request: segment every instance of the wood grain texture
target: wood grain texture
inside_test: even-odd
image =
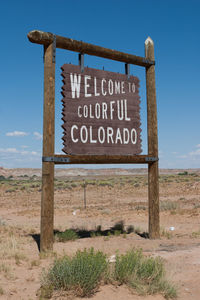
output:
[[[43,156],[52,156],[54,153],[54,141],[55,135],[54,131],[55,113],[55,63],[52,62],[52,55],[53,53],[52,44],[48,45],[50,46],[45,46],[44,53],[44,97],[43,120]],[[53,250],[53,230],[54,208],[54,164],[47,162],[42,162],[42,187],[41,210],[41,224],[40,247],[40,251]]]
[[[69,50],[81,53],[105,58],[123,62],[137,65],[146,67],[156,63],[154,61],[138,56],[102,47],[91,44],[65,37],[59,36],[60,35],[55,35],[56,39],[56,46],[57,48]],[[30,42],[39,44],[48,45],[53,42],[54,35],[52,33],[35,30],[28,32],[28,38]]]
[[[148,137],[148,155],[158,157],[158,145],[157,122],[157,108],[156,99],[155,76],[155,66],[146,67],[146,81],[147,103],[147,115]],[[155,239],[160,237],[160,231],[159,208],[159,180],[158,161],[148,164],[148,188],[149,210],[149,234],[150,238]],[[147,59],[154,60],[154,45],[152,40],[149,37],[145,42],[145,55]]]
[[[64,146],[63,150],[66,154],[75,155],[129,155],[140,154],[142,150],[141,147],[141,134],[139,84],[139,78],[132,76],[128,77],[124,74],[120,74],[107,71],[99,70],[88,68],[84,68],[84,72],[81,72],[80,66],[66,64],[62,66],[62,73],[64,85],[62,88],[63,101],[63,112],[62,110],[64,125],[63,123],[64,134],[63,138],[64,142]],[[83,128],[83,133],[84,143],[81,138],[81,131]],[[137,137],[137,142],[135,143],[132,141]],[[77,82],[81,83],[77,89]]]
[[[69,160],[70,161],[64,163],[62,162],[57,162],[54,164],[135,164],[146,164],[148,163],[147,159],[150,157],[147,155],[124,155],[126,156],[120,155],[56,155],[55,153],[54,157],[57,158],[68,158]]]

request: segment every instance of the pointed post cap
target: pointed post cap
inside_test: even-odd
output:
[[[145,41],[145,45],[148,45],[149,43],[153,45],[154,45],[154,43],[152,39],[150,38],[152,37],[148,37]]]
[[[152,37],[148,37],[145,41],[145,54],[146,58],[153,60],[154,60],[154,43],[152,39],[150,38]]]

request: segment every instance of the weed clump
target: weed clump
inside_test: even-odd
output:
[[[154,258],[150,257],[146,257],[143,255],[141,250],[132,250],[123,255],[117,255],[116,260],[114,274],[114,279],[120,284],[126,284],[131,287],[135,289],[138,293],[142,295],[149,294],[161,293],[167,298],[176,298],[176,291],[175,287],[168,282],[165,278],[165,272],[163,262],[160,257]]]
[[[188,173],[189,172],[186,171],[178,173],[179,177],[180,176],[188,175]]]
[[[65,242],[71,240],[75,240],[79,238],[78,234],[73,230],[71,229],[67,229],[69,230],[65,230],[64,232],[57,232],[55,236],[55,237],[58,242]]]
[[[47,295],[51,297],[54,290],[72,291],[75,296],[88,297],[96,292],[101,282],[122,285],[120,284],[125,284],[137,291],[140,295],[161,293],[167,299],[176,297],[176,290],[174,286],[166,280],[164,266],[162,259],[158,257],[156,258],[146,257],[142,254],[142,250],[134,249],[123,255],[117,254],[114,262],[109,262],[105,254],[99,251],[96,253],[92,247],[91,249],[77,252],[74,257],[65,256],[54,261],[54,263],[47,272],[43,276],[43,281],[41,289],[43,296]]]
[[[177,202],[165,201],[161,201],[160,204],[160,211],[168,211],[166,210],[172,211],[177,210],[179,208],[179,204]]]
[[[71,258],[67,256],[56,260],[46,276],[46,286],[52,287],[56,290],[62,289],[68,291],[73,290],[75,295],[83,297],[92,295],[97,289],[103,276],[107,269],[108,264],[106,260],[106,255],[99,251],[95,253],[93,248],[89,249],[91,250],[78,251],[75,256]]]

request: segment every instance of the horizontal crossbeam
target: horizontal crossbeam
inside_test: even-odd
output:
[[[44,162],[52,162],[55,164],[135,164],[133,163],[140,164],[147,164],[152,163],[156,161],[158,161],[158,157],[154,157],[146,155],[125,155],[127,156],[121,155],[114,156],[108,155],[56,155],[56,154],[53,156],[46,156],[42,158],[43,163]]]
[[[137,65],[145,67],[150,67],[151,65],[155,65],[155,61],[142,57],[110,49],[95,45],[76,40],[46,32],[35,30],[28,33],[28,38],[30,42],[38,44],[48,45],[52,43],[56,38],[56,46],[57,48],[69,50],[81,53],[109,59],[131,64]]]

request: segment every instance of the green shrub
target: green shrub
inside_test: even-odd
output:
[[[98,186],[103,186],[104,187],[105,186],[112,187],[115,185],[111,182],[106,180],[101,180],[103,181],[98,181],[98,184],[97,182]]]
[[[114,232],[114,236],[120,236],[122,232],[120,231],[122,230],[115,230]]]
[[[71,183],[71,187],[74,188],[78,186],[76,183]]]
[[[176,288],[165,279],[165,272],[163,262],[160,257],[155,258],[143,256],[141,249],[132,250],[123,255],[116,255],[116,261],[109,264],[106,255],[99,251],[95,252],[93,248],[89,249],[90,250],[79,251],[72,257],[65,256],[62,258],[56,259],[46,274],[43,275],[43,282],[41,290],[44,295],[52,296],[53,290],[59,290],[72,291],[75,296],[87,297],[92,295],[97,289],[102,281],[105,283],[126,284],[135,290],[140,294],[150,294],[161,293],[167,299],[176,297]]]
[[[120,284],[126,284],[133,288],[140,294],[150,294],[161,293],[167,298],[176,298],[176,291],[175,287],[168,282],[165,278],[165,273],[164,266],[162,261],[160,257],[154,258],[150,257],[146,257],[142,254],[141,250],[132,250],[123,255],[116,255],[116,261],[114,275],[114,279]]]
[[[4,295],[4,291],[2,287],[0,285],[0,295]]]
[[[178,173],[178,175],[183,175],[181,176],[185,175],[188,175],[188,173],[189,172],[186,171]]]
[[[142,254],[141,250],[132,251],[132,250],[123,255],[117,255],[116,257],[116,261],[114,273],[114,279],[121,284],[126,283],[127,283],[130,277],[137,268],[137,266],[140,260],[141,260]]]
[[[124,226],[124,221],[122,220],[116,223],[115,224],[111,229],[114,231],[120,231],[122,233],[125,231]]]
[[[127,229],[127,233],[129,234],[133,232],[134,232],[134,226],[133,225],[129,225]]]
[[[73,230],[69,229],[67,230],[63,231],[65,232],[60,232],[56,233],[56,235],[55,236],[57,241],[62,242],[68,241],[71,240],[75,240],[79,238],[78,234]]]
[[[200,230],[196,232],[192,232],[191,237],[194,238],[199,238],[200,236]]]
[[[43,286],[51,286],[55,289],[62,289],[67,291],[72,290],[76,296],[82,296],[80,297],[88,296],[92,295],[97,289],[103,276],[107,269],[108,264],[106,260],[106,256],[101,252],[99,251],[95,253],[93,248],[91,249],[77,252],[74,257],[71,258],[67,256],[56,260],[46,276],[46,282]]]

